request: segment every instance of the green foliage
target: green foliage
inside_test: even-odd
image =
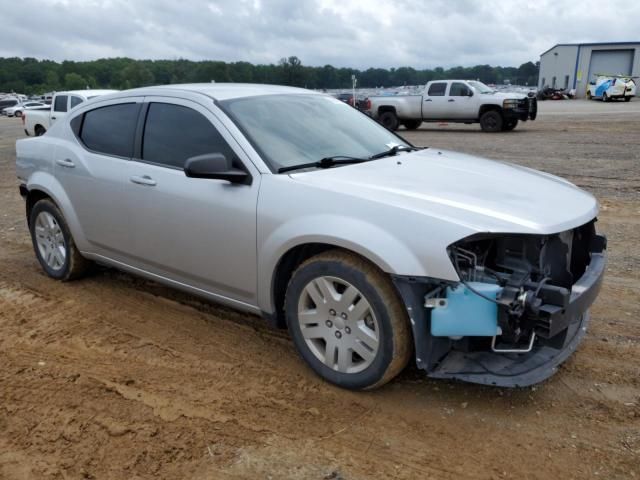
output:
[[[351,88],[351,75],[355,74],[358,79],[358,87],[386,87],[406,85],[422,85],[431,80],[448,78],[467,79],[478,79],[486,83],[502,83],[509,80],[512,84],[537,84],[538,63],[528,62],[518,67],[494,67],[487,65],[468,67],[457,66],[446,70],[441,68],[418,70],[411,67],[389,68],[371,68],[364,70],[338,68],[328,65],[317,67],[304,66],[297,56],[282,58],[277,64],[255,65],[245,62],[200,61],[196,62],[183,59],[173,60],[135,60],[128,58],[113,58],[82,62],[68,61],[58,62],[28,58],[0,58],[0,92],[39,93],[64,89],[105,88],[124,89],[157,84],[203,82],[244,82],[291,85],[309,88]]]

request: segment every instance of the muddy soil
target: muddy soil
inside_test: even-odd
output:
[[[425,125],[416,132],[400,132],[414,143],[482,155],[560,174],[596,195],[603,205],[598,227],[609,236],[609,265],[603,290],[592,311],[593,319],[588,336],[575,355],[549,381],[532,388],[508,390],[427,379],[413,366],[384,388],[363,394],[340,390],[321,381],[298,358],[286,332],[270,330],[260,318],[240,314],[111,269],[101,269],[85,280],[62,284],[47,278],[36,264],[25,223],[24,208],[14,176],[15,140],[24,136],[19,120],[0,118],[0,479],[27,479],[258,478],[269,479],[459,479],[640,478],[640,109],[635,101],[630,104],[607,104],[598,115],[591,112],[599,104],[542,104],[540,119],[505,134],[482,134],[477,126]]]

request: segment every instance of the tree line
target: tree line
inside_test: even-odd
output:
[[[53,91],[93,88],[105,88],[122,89],[161,84],[204,82],[241,82],[289,85],[317,89],[351,88],[352,74],[358,78],[358,87],[366,88],[424,84],[432,80],[449,78],[464,79],[476,79],[486,83],[498,84],[507,81],[513,84],[536,85],[538,74],[538,63],[528,62],[516,67],[505,67],[485,65],[417,70],[411,67],[389,68],[371,68],[364,70],[349,68],[337,68],[330,65],[320,66],[305,66],[297,56],[282,58],[277,64],[257,65],[246,62],[171,60],[136,60],[128,58],[112,58],[89,61],[65,61],[59,62],[29,58],[0,58],[0,92],[10,92],[36,94]]]

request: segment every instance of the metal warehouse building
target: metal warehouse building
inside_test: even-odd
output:
[[[640,76],[640,41],[638,42],[558,44],[541,54],[538,87],[550,86],[556,88],[575,88],[577,97],[584,97],[587,84],[594,79],[596,74],[616,74]]]

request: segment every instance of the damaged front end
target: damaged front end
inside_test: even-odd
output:
[[[525,386],[540,382],[555,373],[558,367],[577,347],[585,333],[588,322],[588,309],[598,294],[604,273],[606,238],[595,233],[594,220],[577,228],[552,235],[477,234],[449,246],[449,256],[461,281],[455,282],[426,278],[395,277],[394,281],[407,306],[413,329],[418,367],[425,370],[430,377],[456,379],[476,383],[508,387]]]

